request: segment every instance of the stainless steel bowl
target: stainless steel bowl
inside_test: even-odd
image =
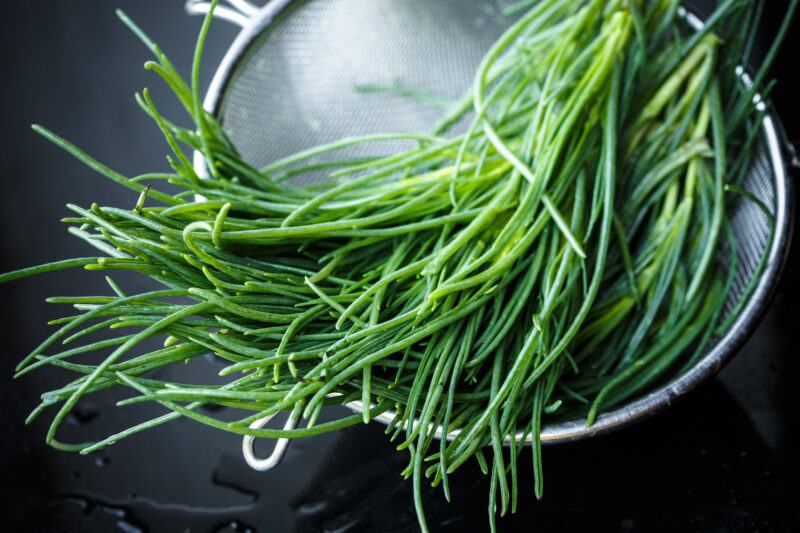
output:
[[[359,94],[353,89],[359,85],[389,85],[396,81],[448,98],[457,98],[470,83],[483,54],[512,21],[500,15],[502,1],[426,0],[272,0],[261,8],[243,0],[231,0],[217,8],[215,15],[243,27],[216,72],[205,99],[205,106],[218,117],[243,156],[256,167],[304,148],[343,137],[386,131],[426,131],[442,112],[388,93]],[[545,425],[540,436],[546,444],[583,439],[627,426],[662,410],[720,370],[750,336],[769,304],[787,254],[793,219],[793,197],[782,147],[780,124],[773,113],[764,118],[763,133],[743,186],[772,209],[776,220],[772,240],[767,216],[750,202],[742,202],[735,210],[732,227],[740,247],[738,270],[726,312],[730,313],[746,285],[757,273],[757,265],[765,252],[768,258],[753,293],[726,334],[719,336],[693,368],[652,392],[601,415],[590,428],[581,420]],[[253,467],[264,471],[277,465],[289,442],[280,438],[271,456],[263,460],[255,457],[252,438],[246,436],[243,447],[247,461]],[[208,1],[189,0],[186,11],[196,14],[208,13]],[[365,150],[385,151],[387,146],[358,147],[349,156],[362,157],[371,154]],[[703,22],[685,10],[682,14],[693,26],[700,28]],[[195,154],[196,171],[205,173],[202,156]],[[394,415],[386,412],[375,420],[387,423]],[[763,108],[768,104],[757,97],[754,104]],[[350,409],[361,410],[360,403],[351,403]]]

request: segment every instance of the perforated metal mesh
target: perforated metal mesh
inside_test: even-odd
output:
[[[725,313],[728,314],[733,311],[736,304],[756,273],[761,259],[770,243],[770,233],[771,222],[769,216],[756,203],[741,198],[734,207],[731,219],[737,249],[737,258],[738,262],[732,289],[726,304]],[[751,165],[742,184],[743,188],[764,204],[771,212],[775,212],[776,194],[775,175],[769,157],[765,142],[761,141],[756,146]]]
[[[359,92],[360,87],[402,85],[441,99],[453,100],[461,96],[468,86],[483,55],[510,21],[500,14],[501,2],[451,0],[313,0],[294,2],[256,39],[235,71],[225,92],[220,111],[224,126],[247,161],[258,166],[310,146],[351,136],[381,132],[425,132],[444,114],[442,108],[390,92]],[[398,146],[366,145],[338,154],[345,157],[359,157],[389,152]]]
[[[457,99],[469,86],[482,56],[511,21],[499,13],[506,2],[495,0],[299,0],[292,2],[244,50],[225,85],[218,111],[225,128],[246,160],[258,167],[307,147],[355,135],[382,132],[425,132],[442,116],[443,110],[435,105],[426,105],[394,93],[361,93],[355,88],[366,85],[389,86],[396,82],[445,99]],[[730,313],[755,274],[761,257],[770,243],[769,217],[752,202],[742,201],[733,208],[733,228],[738,248],[738,266],[726,313]],[[782,165],[778,149],[762,138],[756,145],[753,163],[742,186],[772,210],[776,209],[778,189],[786,186],[776,181],[775,163]],[[360,144],[346,156],[357,157],[386,153],[398,146]],[[717,345],[708,350],[715,353],[714,368],[727,358],[720,351],[734,349],[739,340],[729,341],[730,349]],[[772,255],[779,263],[784,251]],[[777,266],[768,273],[777,275]],[[754,315],[761,309],[748,309]]]

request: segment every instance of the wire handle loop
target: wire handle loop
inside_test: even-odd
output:
[[[214,12],[214,17],[233,23],[243,28],[247,26],[252,18],[258,13],[259,7],[251,3],[247,0],[227,0],[228,6],[224,5],[218,5]],[[210,11],[211,2],[204,0],[187,0],[185,6],[186,14],[193,15],[205,15]]]
[[[280,438],[276,440],[274,448],[269,456],[263,459],[256,457],[254,448],[255,437],[248,435],[243,437],[242,448],[244,458],[248,465],[255,470],[260,471],[268,471],[274,468],[280,463],[284,456],[291,440],[287,438]],[[273,414],[255,421],[250,426],[251,429],[261,429],[271,421],[275,414]],[[291,430],[296,428],[299,419],[293,413],[286,421],[283,428],[285,430]]]

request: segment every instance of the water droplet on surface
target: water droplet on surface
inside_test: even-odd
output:
[[[235,519],[219,526],[214,529],[214,533],[256,533],[256,529],[252,527],[243,523]]]
[[[121,520],[116,523],[117,528],[126,533],[143,533],[143,530],[139,527],[131,523],[124,520]]]
[[[214,485],[236,492],[248,498],[248,499],[252,504],[258,500],[259,496],[258,492],[252,489],[245,487],[239,483],[231,480],[225,479],[224,475],[218,470],[214,470],[212,474],[212,478],[211,480]]]
[[[86,498],[75,496],[68,496],[70,495],[64,497],[64,500],[78,507],[82,510],[84,514],[88,514],[92,510],[93,506],[92,502]]]
[[[106,504],[101,504],[96,507],[106,513],[119,518],[123,518],[127,516],[127,511],[120,507],[113,506]]]
[[[456,516],[447,517],[441,521],[439,522],[439,526],[442,527],[447,527],[462,521],[464,516],[460,515],[454,515]]]
[[[116,527],[125,533],[143,533],[145,529],[127,508],[93,499],[79,495],[65,495],[62,499],[77,506],[82,510],[83,514],[88,515],[96,512],[100,512],[113,517],[117,519],[115,523]]]
[[[305,516],[311,516],[321,514],[327,510],[329,506],[327,500],[311,500],[313,501],[304,502],[300,504],[296,508],[298,515]]]
[[[366,516],[349,513],[345,513],[334,518],[326,522],[323,526],[323,533],[354,533],[357,531],[365,531],[368,524],[368,519]]]

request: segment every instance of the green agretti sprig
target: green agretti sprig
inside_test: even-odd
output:
[[[171,172],[124,177],[43,127],[35,130],[101,174],[140,194],[133,208],[70,205],[69,231],[99,251],[98,256],[57,262],[3,275],[0,282],[81,265],[85,270],[139,272],[162,285],[159,289],[130,295],[108,276],[111,295],[50,298],[51,302],[72,305],[77,313],[52,322],[58,329],[19,363],[17,377],[49,364],[73,373],[74,380],[44,395],[31,420],[50,407],[58,409],[46,438],[52,446],[88,453],[181,416],[239,435],[298,438],[340,429],[391,412],[387,435],[411,456],[404,475],[412,478],[420,527],[427,530],[420,487],[426,479],[450,495],[448,475],[473,457],[490,479],[489,520],[517,508],[517,458],[531,440],[536,496],[543,495],[541,432],[544,422],[583,416],[590,425],[601,411],[637,396],[694,363],[712,337],[736,313],[723,312],[738,257],[730,226],[732,196],[748,167],[761,116],[752,105],[753,92],[736,77],[734,66],[746,63],[759,8],[755,2],[723,1],[699,33],[678,18],[678,1],[524,1],[512,10],[524,13],[485,55],[472,87],[430,134],[398,133],[349,138],[300,152],[257,170],[241,158],[215,118],[202,108],[197,74],[211,15],[204,21],[188,85],[160,49],[124,15],[119,14],[156,56],[147,66],[166,82],[195,122],[190,130],[162,117],[146,89],[136,100],[155,122],[171,149]],[[119,405],[156,401],[168,413],[96,442],[66,445],[55,438],[61,422],[83,397],[113,387],[125,387],[135,394]],[[188,363],[209,352],[223,362],[223,386],[154,379],[155,370]],[[406,142],[407,150],[355,162],[344,155],[350,146],[387,141]],[[254,421],[283,410],[304,421],[298,429],[250,428]],[[325,405],[362,401],[364,412],[330,422],[316,422]],[[222,421],[197,409],[212,403],[241,413],[234,421]],[[200,180],[184,150],[201,151],[210,175]],[[308,188],[293,184],[322,171],[328,178]],[[111,333],[104,341],[80,343],[98,330]],[[160,337],[164,347],[149,351],[140,343]],[[463,134],[448,134],[454,123],[469,124]],[[436,430],[458,433],[452,440],[436,439]],[[106,354],[100,363],[86,363],[85,354]],[[752,79],[762,82],[769,62]]]

